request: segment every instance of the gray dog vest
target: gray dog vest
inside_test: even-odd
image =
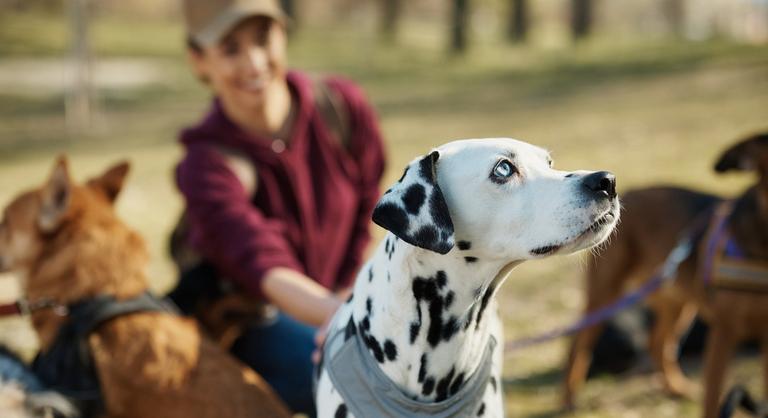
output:
[[[478,369],[472,374],[459,391],[447,399],[440,402],[421,402],[408,397],[384,374],[355,331],[345,342],[344,327],[331,334],[326,341],[324,349],[326,368],[332,382],[344,400],[349,411],[358,417],[373,418],[418,417],[452,417],[456,418],[475,417],[491,374],[492,361],[491,356],[496,343],[495,339],[491,336],[485,349]]]

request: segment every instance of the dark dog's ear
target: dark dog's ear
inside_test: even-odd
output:
[[[43,232],[50,232],[56,229],[61,223],[69,208],[71,197],[72,184],[70,178],[68,167],[68,163],[66,157],[60,156],[55,163],[48,180],[41,190],[41,208],[38,217],[38,225]]]
[[[725,150],[715,165],[715,170],[719,173],[730,171],[748,171],[757,170],[764,171],[768,170],[768,133],[763,133],[749,137]]]
[[[126,161],[121,161],[110,168],[101,175],[88,181],[87,185],[103,192],[110,202],[114,202],[121,190],[130,167],[130,164]]]
[[[454,228],[445,199],[437,182],[437,166],[439,154],[436,150],[428,155],[414,161],[407,167],[400,180],[382,196],[373,213],[373,221],[410,244],[442,254],[448,253],[454,247]]]

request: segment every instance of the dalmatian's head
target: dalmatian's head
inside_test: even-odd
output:
[[[374,211],[373,220],[409,244],[447,255],[456,245],[461,250],[471,249],[480,258],[519,261],[560,253],[569,253],[599,244],[609,236],[619,218],[619,203],[616,193],[614,176],[607,172],[578,171],[568,172],[554,169],[548,151],[511,138],[465,140],[450,142],[411,162],[398,182],[384,194]]]

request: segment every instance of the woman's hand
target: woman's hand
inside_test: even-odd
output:
[[[331,317],[326,323],[319,327],[315,334],[315,342],[316,346],[312,353],[312,361],[315,365],[319,364],[321,356],[324,343],[325,342],[332,317]]]
[[[323,325],[319,327],[315,334],[315,341],[316,347],[312,354],[312,360],[315,365],[319,363],[323,346],[326,339],[329,328],[333,315],[331,315]],[[339,300],[347,300],[353,291],[353,287],[351,286],[335,292]]]
[[[266,273],[262,282],[262,290],[268,300],[283,312],[301,322],[314,327],[325,326],[343,301],[335,294],[303,274],[287,268],[277,267],[271,269]]]

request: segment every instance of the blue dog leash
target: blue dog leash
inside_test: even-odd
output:
[[[646,282],[642,286],[611,304],[589,313],[571,325],[554,329],[536,336],[512,340],[505,343],[504,352],[508,353],[520,349],[529,347],[572,334],[595,325],[612,317],[621,311],[639,302],[666,283],[671,283],[676,277],[678,267],[691,254],[694,244],[694,239],[690,229],[686,231],[668,256],[656,275]]]

